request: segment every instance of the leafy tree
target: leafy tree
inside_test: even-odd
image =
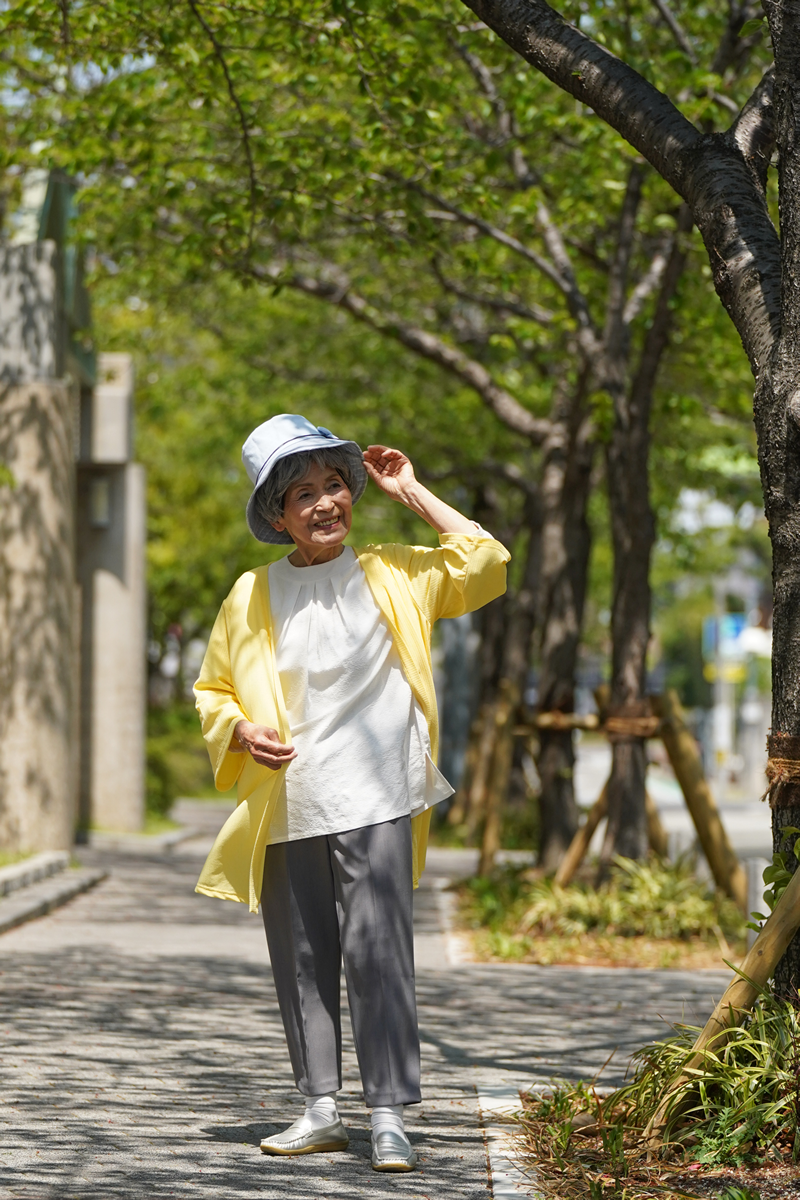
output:
[[[707,248],[715,286],[741,338],[755,378],[754,413],[759,442],[759,456],[773,555],[774,619],[772,758],[791,764],[800,759],[800,586],[795,563],[800,487],[800,411],[797,352],[800,329],[800,299],[796,283],[800,269],[800,103],[800,4],[764,2],[763,11],[748,3],[733,3],[711,68],[718,78],[737,66],[748,39],[768,32],[772,62],[727,131],[711,134],[666,95],[660,71],[641,61],[638,47],[617,43],[624,59],[568,22],[542,0],[477,0],[469,6],[513,48],[561,88],[589,106],[638,150],[688,204]],[[777,851],[784,843],[783,829],[798,826],[800,795],[790,767],[783,766],[784,780],[772,788],[774,842]],[[663,4],[658,6],[687,59],[697,58],[692,9],[679,13],[686,26]],[[800,980],[800,939],[795,939],[776,974],[777,989],[787,991]],[[780,238],[769,205],[769,167],[773,154],[777,154]]]
[[[89,229],[123,272],[136,271],[144,294],[163,290],[165,277],[218,289],[223,274],[299,292],[338,309],[434,365],[471,391],[515,440],[499,465],[521,485],[528,531],[523,582],[540,575],[541,587],[523,586],[511,621],[486,727],[503,732],[483,761],[495,814],[510,761],[510,737],[535,611],[541,612],[542,706],[570,710],[589,553],[586,504],[597,437],[606,444],[615,548],[613,704],[624,713],[641,702],[649,618],[648,562],[654,532],[646,483],[648,422],[657,369],[665,351],[685,256],[687,219],[665,184],[614,137],[535,74],[514,68],[514,57],[482,26],[456,26],[449,8],[399,6],[389,15],[356,4],[209,8],[191,1],[184,6],[111,4],[100,10],[74,9],[64,22],[28,3],[11,4],[4,16],[9,68],[19,91],[35,81],[17,124],[48,141],[47,155],[85,176],[83,202]],[[674,28],[652,22],[643,6],[629,6],[624,18],[600,5],[583,12],[588,26],[658,69],[705,126],[743,98],[760,70],[756,38],[730,42],[729,60],[711,80],[696,64],[716,37],[721,47],[728,27],[711,15],[698,24],[698,50],[673,52]],[[544,733],[541,756],[544,850],[555,860],[575,825],[569,734]],[[616,746],[610,843],[637,854],[643,847],[643,748],[637,739]],[[705,305],[702,280],[680,298],[688,320]]]

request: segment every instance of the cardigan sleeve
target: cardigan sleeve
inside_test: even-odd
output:
[[[214,624],[198,680],[194,686],[194,693],[217,789],[225,792],[235,784],[242,770],[247,755],[230,751],[230,744],[236,724],[247,717],[242,708],[232,680],[227,601],[221,608]]]
[[[405,566],[411,590],[417,605],[431,624],[441,618],[456,617],[480,608],[506,592],[506,565],[511,555],[501,543],[481,532],[474,535],[449,533],[439,535],[440,546],[436,548],[408,547],[410,554]]]

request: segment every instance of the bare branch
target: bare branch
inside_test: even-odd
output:
[[[575,320],[578,327],[578,339],[582,350],[589,358],[599,353],[599,345],[586,298],[579,288],[566,247],[559,228],[552,219],[548,210],[544,204],[540,203],[537,209],[537,220],[542,230],[545,245],[554,263],[559,277],[563,281],[559,285],[564,293],[571,314]]]
[[[744,38],[740,36],[743,25],[748,21],[764,14],[759,0],[733,0],[729,5],[729,16],[720,42],[711,65],[711,71],[721,77],[732,66],[740,67],[748,58],[752,49],[758,42],[760,33]]]
[[[468,67],[490,103],[497,123],[498,135],[494,142],[501,145],[519,137],[519,131],[514,120],[496,86],[492,73],[480,57],[457,41],[452,42],[456,50]],[[518,143],[512,149],[510,161],[517,185],[522,188],[531,187],[537,181],[537,177],[530,167],[521,147]]]
[[[739,109],[737,104],[732,98],[720,93],[715,90],[712,90],[708,93],[713,101],[730,112],[734,114],[738,113]]]
[[[690,40],[665,0],[652,0],[655,6],[672,33],[678,46],[686,55],[693,66],[697,66],[697,56]]]
[[[250,214],[248,238],[248,250],[252,245],[257,203],[257,181],[248,125],[244,111],[233,82],[223,50],[214,32],[201,13],[196,0],[188,0],[189,6],[211,43],[214,54],[220,65],[226,82],[228,93],[236,111],[242,134],[242,141],[248,169],[250,200]]]
[[[644,171],[643,166],[634,162],[630,169],[620,215],[616,248],[609,275],[606,325],[604,335],[607,350],[614,352],[614,343],[623,337],[625,332],[624,313],[629,266],[633,248],[637,215],[641,199]]]
[[[667,344],[672,320],[671,300],[674,296],[685,264],[687,248],[686,236],[692,228],[693,221],[691,212],[687,205],[681,205],[678,217],[678,229],[663,276],[654,315],[646,335],[638,368],[631,386],[629,405],[650,405],[660,362]],[[642,426],[645,431],[647,424],[646,420]]]
[[[272,269],[251,266],[243,268],[264,282],[278,283],[335,305],[350,313],[355,319],[403,345],[418,355],[440,366],[476,392],[489,409],[512,431],[539,445],[549,432],[550,421],[533,416],[517,399],[495,381],[483,365],[436,336],[405,321],[396,314],[381,311],[350,289],[347,279],[329,280],[298,274],[284,274],[278,266]]]
[[[623,323],[628,326],[639,316],[647,299],[659,286],[673,247],[674,235],[669,232],[662,241],[653,256],[647,270],[633,289],[626,303],[622,316]]]
[[[448,202],[444,198],[425,189],[421,184],[392,173],[391,178],[418,193],[445,212],[449,213],[461,223],[474,228],[531,262],[566,295],[570,290],[571,284],[552,263],[513,236],[491,223]]]
[[[507,297],[493,297],[469,291],[455,284],[445,277],[437,260],[432,265],[438,280],[445,291],[466,301],[502,313],[510,314],[546,327],[552,324],[554,317],[553,313],[536,305],[528,306]]]
[[[482,470],[486,470],[488,474],[495,476],[500,475],[512,486],[520,490],[531,499],[539,499],[539,486],[531,479],[515,464],[505,460],[501,462],[487,459],[480,464]]]
[[[454,39],[451,44],[467,66],[492,107],[500,132],[506,141],[512,134],[510,116],[502,98],[497,89],[491,72],[479,56],[465,47],[462,43]]]

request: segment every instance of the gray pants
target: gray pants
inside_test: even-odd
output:
[[[416,1011],[413,951],[411,832],[409,816],[358,829],[267,846],[262,911],[277,995],[297,1087],[305,1095],[323,1094],[341,1089],[340,971],[343,958],[353,1033],[366,1103],[369,1107],[420,1102],[420,1053]]]

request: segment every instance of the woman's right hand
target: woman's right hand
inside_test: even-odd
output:
[[[234,732],[234,738],[243,750],[249,753],[256,762],[276,771],[297,757],[297,752],[292,746],[281,743],[277,730],[242,720],[237,723]],[[236,747],[232,744],[231,749],[235,751]]]

